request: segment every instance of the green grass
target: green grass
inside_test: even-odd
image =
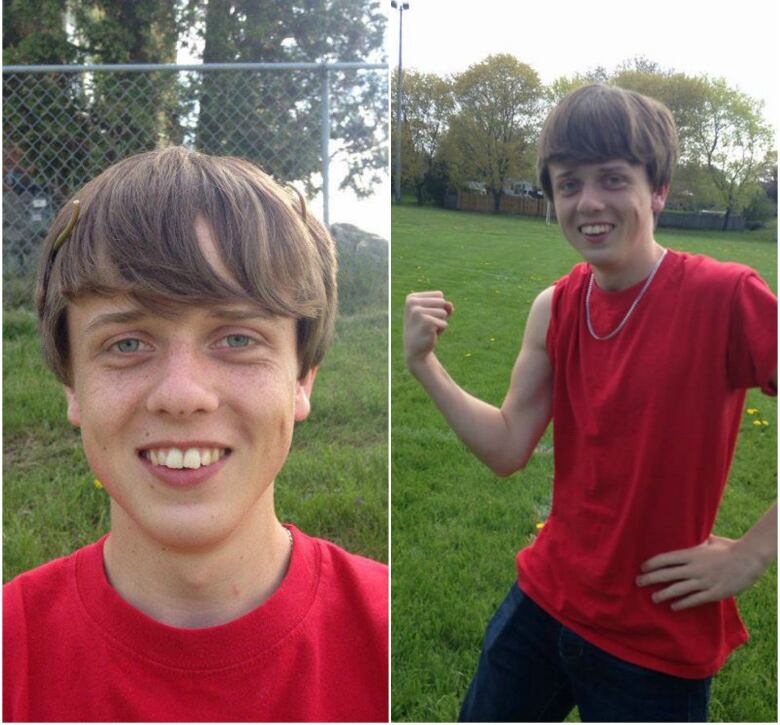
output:
[[[522,475],[502,480],[477,461],[457,439],[426,395],[403,367],[401,334],[404,297],[412,290],[442,289],[457,308],[437,353],[455,380],[473,394],[497,405],[502,401],[519,347],[528,308],[538,292],[571,269],[580,259],[562,238],[558,226],[547,227],[541,219],[458,212],[402,205],[393,207],[392,252],[392,582],[392,717],[399,721],[453,721],[474,670],[486,625],[515,577],[515,551],[527,544],[549,509],[553,469],[549,432]],[[775,721],[777,641],[775,564],[756,585],[738,597],[742,616],[752,636],[749,643],[735,652],[714,682],[710,715],[713,721]],[[715,532],[738,538],[769,506],[776,496],[776,401],[751,390],[747,401],[772,425],[758,428],[747,415]],[[702,233],[663,229],[656,234],[660,244],[725,260],[738,260],[756,268],[773,289],[777,289],[776,243],[766,235]]]
[[[388,555],[387,508],[387,401],[388,397],[387,358],[386,264],[355,264],[342,259],[342,270],[359,271],[372,281],[358,290],[356,280],[344,286],[349,295],[348,311],[338,319],[334,343],[320,367],[312,398],[312,415],[296,427],[292,453],[276,482],[276,507],[281,520],[291,521],[308,533],[330,539],[350,550],[386,562]],[[34,313],[26,306],[7,306],[4,314],[3,385],[4,436],[3,499],[4,582],[21,572],[96,540],[109,529],[108,496],[93,486],[94,478],[83,455],[79,434],[66,420],[64,395],[59,384],[43,365],[36,333]]]

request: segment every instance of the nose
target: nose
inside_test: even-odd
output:
[[[578,211],[586,214],[600,211],[604,209],[605,205],[601,196],[600,190],[596,184],[584,183],[579,196],[577,207]]]
[[[208,361],[202,359],[187,343],[173,345],[160,362],[153,385],[147,399],[147,411],[157,414],[165,414],[180,418],[186,417],[197,413],[206,413],[215,411],[219,406],[219,398],[214,385],[216,381],[214,373],[210,371]]]

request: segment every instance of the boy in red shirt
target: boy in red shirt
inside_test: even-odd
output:
[[[4,587],[4,720],[13,721],[384,721],[387,717],[387,567],[280,524],[274,511],[274,480],[287,459],[295,423],[307,417],[316,370],[331,339],[336,309],[336,260],[328,232],[306,212],[304,203],[248,162],[171,148],[125,159],[86,185],[57,216],[44,246],[36,295],[46,361],[66,387],[69,420],[80,429],[88,461],[111,498],[111,533],[97,543],[17,577]]]
[[[750,586],[776,557],[776,506],[736,542],[711,535],[735,446],[747,387],[761,387],[767,394],[776,395],[776,299],[756,273],[746,267],[664,249],[654,240],[654,222],[664,205],[677,155],[676,131],[670,111],[656,101],[622,89],[597,85],[570,93],[549,115],[541,135],[538,168],[545,194],[553,201],[563,234],[585,260],[533,302],[507,394],[500,409],[473,398],[455,384],[435,357],[433,349],[454,307],[440,292],[412,293],[407,299],[404,339],[407,364],[461,438],[481,460],[502,476],[523,468],[550,421],[554,420],[554,493],[550,516],[533,545],[517,554],[518,581],[488,627],[478,668],[461,710],[462,721],[561,721],[576,704],[584,721],[682,721],[706,719],[711,677],[746,636],[732,596]]]

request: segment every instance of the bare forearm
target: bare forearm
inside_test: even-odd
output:
[[[738,544],[753,559],[763,572],[777,557],[777,504],[775,503],[748,532],[739,539]]]
[[[456,434],[477,457],[499,475],[508,475],[523,467],[530,456],[536,441],[516,430],[512,430],[502,410],[471,395],[456,384],[432,352],[424,361],[408,362],[409,368],[439,409]]]
[[[455,383],[436,357],[434,351],[439,337],[447,330],[449,317],[454,313],[454,306],[438,291],[411,293],[406,300],[404,332],[404,352],[407,366],[433,400],[455,432],[477,457],[499,475],[506,476],[523,467],[526,463],[549,421],[552,395],[551,368],[545,345],[552,293],[551,287],[537,297],[529,314],[520,353],[513,369],[509,389],[501,408],[488,404],[467,393]]]

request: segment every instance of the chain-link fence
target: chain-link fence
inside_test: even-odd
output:
[[[301,183],[309,196],[322,191],[324,221],[328,224],[331,181],[330,166],[335,150],[347,155],[353,180],[360,176],[362,167],[376,171],[385,168],[387,129],[387,77],[385,65],[363,63],[233,64],[110,66],[8,66],[3,69],[3,279],[29,277],[36,267],[40,243],[57,209],[77,189],[113,163],[132,154],[176,143],[212,154],[240,156],[255,163],[280,180]]]

